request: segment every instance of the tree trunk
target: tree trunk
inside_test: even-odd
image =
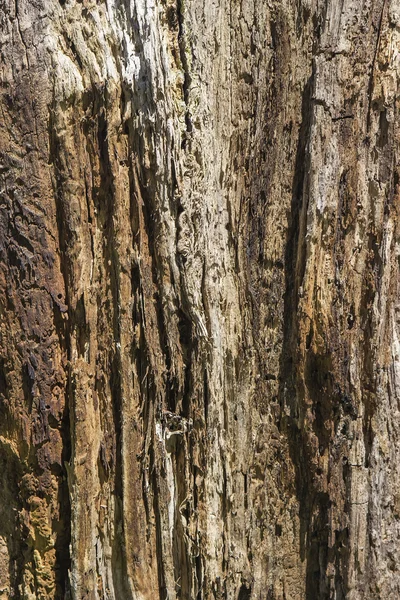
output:
[[[398,0],[158,0],[1,0],[0,231],[1,340],[0,383],[0,599],[147,600],[394,600],[400,597],[400,303],[399,139],[400,11]]]

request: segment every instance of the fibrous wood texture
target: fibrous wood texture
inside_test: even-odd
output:
[[[98,600],[344,600],[400,598],[400,473],[399,134],[400,4],[395,0],[15,0],[0,1],[0,288],[1,340],[0,385],[0,598]]]

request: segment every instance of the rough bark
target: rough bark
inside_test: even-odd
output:
[[[196,0],[2,0],[0,7],[1,114],[0,129],[0,335],[0,598],[48,599],[169,600],[397,599],[400,595],[400,501],[399,138],[400,8],[397,0],[221,0],[200,2]]]

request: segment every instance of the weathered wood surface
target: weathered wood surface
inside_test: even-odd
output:
[[[0,599],[190,600],[394,600],[400,597],[400,535],[399,126],[400,10],[399,0],[97,0],[2,0],[0,4],[1,115],[0,126],[0,348]]]

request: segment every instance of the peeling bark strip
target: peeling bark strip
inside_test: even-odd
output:
[[[397,0],[247,0],[207,2],[192,0],[3,0],[0,4],[1,115],[0,126],[0,599],[203,600],[394,600],[400,597],[400,341],[399,122],[400,8]]]

